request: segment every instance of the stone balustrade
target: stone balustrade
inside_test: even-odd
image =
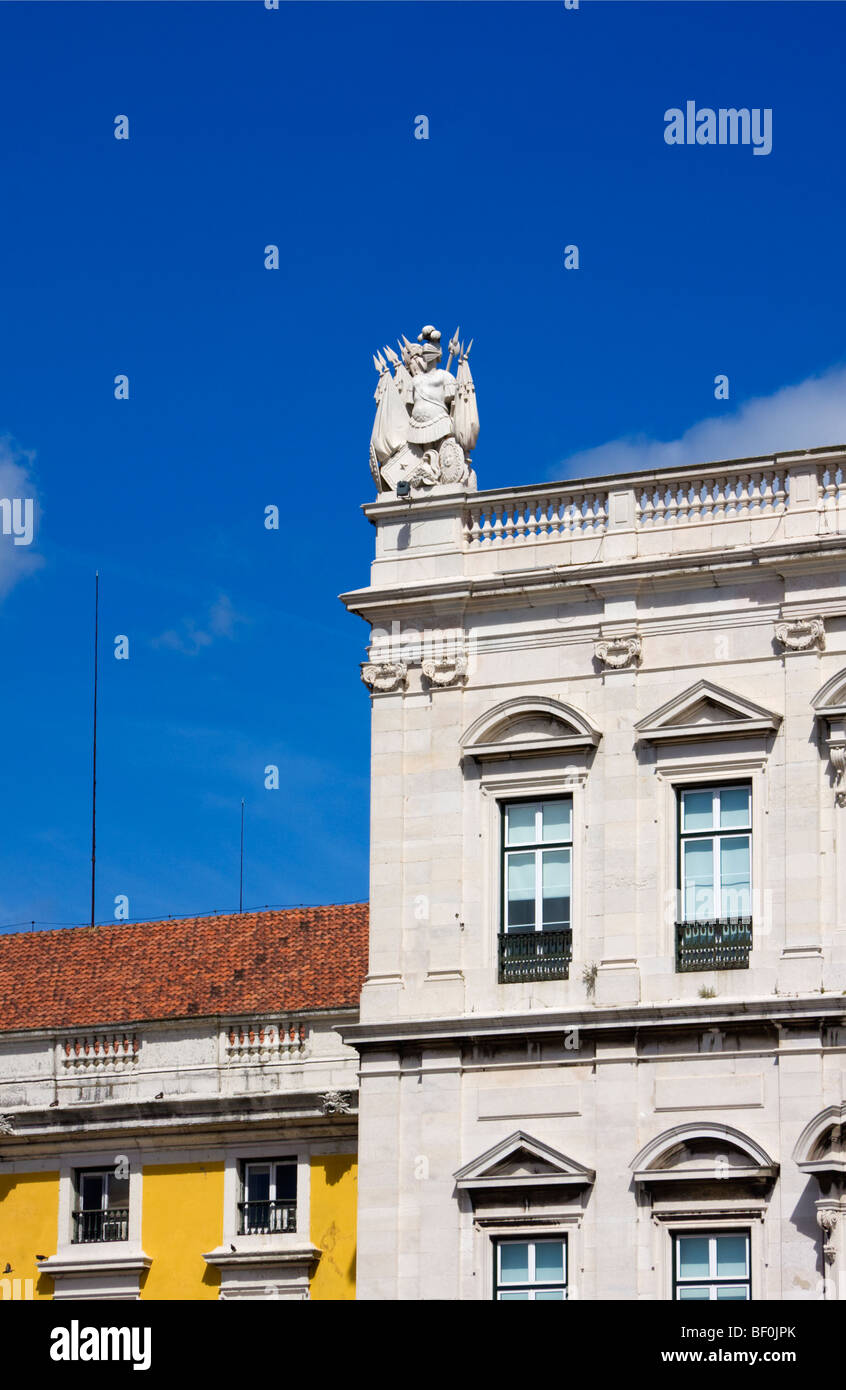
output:
[[[846,532],[846,445],[768,457],[470,493],[459,487],[443,484],[405,499],[388,492],[364,509],[377,531],[373,584],[396,582],[413,571],[416,583],[464,574],[471,577],[502,569],[588,565],[706,552],[789,545]]]
[[[640,527],[714,521],[747,515],[780,512],[787,506],[789,480],[784,470],[777,467],[747,472],[722,472],[691,477],[659,478],[635,489],[635,506],[636,524]]]
[[[226,1060],[232,1063],[257,1062],[278,1062],[302,1056],[306,1051],[308,1036],[306,1025],[302,1022],[281,1021],[275,1024],[251,1023],[230,1025],[226,1032]]]
[[[627,525],[637,530],[783,514],[790,502],[790,477],[786,466],[774,460],[770,465],[745,469],[729,464],[655,473],[645,477],[620,475],[603,481],[608,485],[592,488],[583,483],[570,490],[565,487],[518,489],[477,494],[464,514],[464,547],[470,549],[493,545],[601,534]],[[837,503],[846,491],[840,470],[824,465],[818,468],[818,497]],[[612,517],[611,500],[616,499],[616,519]]]
[[[59,1055],[63,1070],[75,1072],[104,1072],[121,1070],[138,1061],[140,1042],[135,1034],[98,1032],[64,1039],[59,1046]]]
[[[846,459],[839,461],[834,457],[828,462],[822,464],[818,471],[819,488],[818,492],[820,505],[824,509],[829,509],[842,503],[846,494]]]
[[[607,528],[608,492],[584,490],[571,491],[545,488],[528,490],[516,495],[513,489],[504,494],[489,493],[477,494],[479,502],[466,510],[464,524],[465,545],[469,547],[500,543],[518,542],[525,539],[543,539],[579,534],[599,533]]]

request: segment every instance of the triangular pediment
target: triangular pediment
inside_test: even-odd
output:
[[[728,720],[737,720],[743,717],[738,711],[709,697],[703,697],[693,705],[681,711],[677,711],[674,716],[666,721],[666,727],[672,727],[694,725],[705,725],[724,722]]]
[[[466,1165],[455,1174],[456,1185],[461,1189],[502,1188],[548,1186],[586,1186],[594,1182],[594,1172],[549,1146],[544,1144],[521,1131],[517,1131],[472,1162]]]
[[[702,679],[636,724],[639,740],[645,742],[667,742],[706,737],[734,737],[772,732],[779,727],[781,716],[735,693]]]

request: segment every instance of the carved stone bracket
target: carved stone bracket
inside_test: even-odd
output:
[[[10,1135],[14,1133],[14,1116],[9,1114],[0,1115],[0,1134]]]
[[[460,653],[453,657],[449,657],[436,660],[424,660],[421,665],[423,674],[431,685],[442,687],[446,687],[459,685],[467,679],[468,667],[468,661],[466,655]]]
[[[320,1095],[323,1114],[327,1115],[336,1114],[348,1114],[352,1112],[352,1093],[341,1091],[329,1091]]]
[[[815,648],[821,651],[825,649],[825,632],[823,617],[813,617],[777,621],[775,625],[775,634],[778,641],[787,651],[807,651]]]
[[[366,663],[362,666],[361,677],[374,693],[379,692],[383,693],[396,691],[405,688],[407,681],[407,663],[401,662]]]
[[[827,745],[832,766],[836,774],[835,783],[835,799],[838,807],[846,806],[846,743],[840,742],[831,742]]]
[[[835,1262],[837,1255],[837,1250],[835,1242],[835,1236],[839,1213],[837,1208],[821,1203],[817,1203],[817,1222],[821,1229],[824,1237],[823,1254],[826,1263],[830,1265]]]
[[[605,639],[595,642],[595,653],[596,659],[608,668],[619,669],[638,666],[642,658],[642,640],[639,634]]]

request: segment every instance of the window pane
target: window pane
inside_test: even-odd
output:
[[[530,853],[508,854],[507,861],[507,927],[535,927],[535,853]]]
[[[296,1166],[292,1164],[281,1164],[276,1166],[276,1201],[292,1201],[296,1199]]]
[[[564,1301],[564,1294],[563,1290],[550,1290],[548,1291],[539,1291],[535,1293],[535,1301]]]
[[[713,841],[709,839],[683,842],[684,913],[686,921],[709,919],[714,918]]]
[[[563,1283],[564,1277],[564,1265],[563,1242],[540,1242],[536,1244],[535,1255],[535,1281],[539,1283]]]
[[[749,826],[749,809],[750,791],[748,787],[737,787],[723,790],[720,794],[720,828],[731,829]]]
[[[710,1273],[709,1256],[709,1237],[679,1237],[677,1242],[678,1258],[678,1273],[680,1278],[708,1278]]]
[[[750,844],[748,836],[724,837],[720,843],[721,903],[721,915],[725,917],[748,916],[750,912]]]
[[[543,926],[548,927],[569,925],[570,883],[570,850],[565,850],[543,851],[542,860],[543,909]]]
[[[710,1301],[710,1290],[706,1287],[680,1287],[677,1292],[678,1299],[684,1301]]]
[[[506,806],[506,843],[510,845],[517,844],[534,843],[536,839],[536,815],[539,803],[525,803]]]
[[[82,1174],[80,1180],[80,1186],[81,1206],[83,1210],[101,1210],[105,1208],[105,1174]]]
[[[569,841],[572,837],[571,823],[572,807],[568,799],[543,803],[542,837],[545,842],[556,841]]]
[[[526,1291],[512,1291],[506,1292],[504,1291],[499,1293],[499,1301],[529,1301],[529,1293]]]
[[[270,1190],[270,1170],[268,1166],[256,1167],[251,1166],[247,1172],[247,1200],[251,1202],[259,1201],[264,1202],[269,1200]]]
[[[709,830],[713,828],[713,792],[710,790],[683,792],[682,802],[683,806],[683,831],[690,831]]]
[[[726,1286],[717,1288],[717,1300],[738,1300],[749,1301],[749,1292],[747,1287],[743,1286]]]
[[[121,1178],[111,1175],[108,1185],[108,1208],[129,1208],[129,1181],[128,1177]]]
[[[744,1278],[748,1275],[747,1258],[747,1237],[743,1234],[736,1235],[721,1235],[716,1238],[717,1252],[717,1267],[716,1272],[718,1277],[739,1277]]]
[[[500,1283],[527,1283],[529,1276],[529,1243],[510,1242],[500,1245]]]

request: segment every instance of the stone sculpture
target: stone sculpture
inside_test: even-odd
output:
[[[479,425],[474,386],[468,360],[472,342],[465,348],[457,329],[449,343],[449,355],[445,369],[442,365],[441,333],[431,325],[425,325],[414,344],[403,336],[399,355],[387,346],[372,359],[380,377],[375,394],[377,410],[370,442],[370,469],[379,491],[396,491],[398,482],[412,491],[426,490],[440,484],[476,489],[476,478],[470,455],[478,439]],[[455,358],[458,362],[455,376],[449,370]]]

